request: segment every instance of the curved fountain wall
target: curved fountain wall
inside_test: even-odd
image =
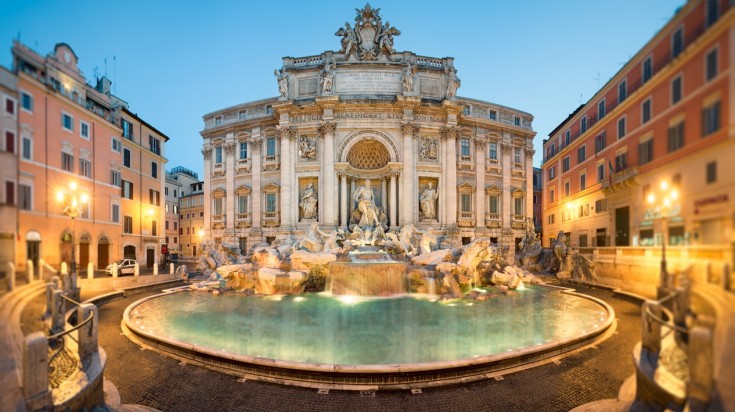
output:
[[[248,378],[308,387],[317,386],[341,389],[403,389],[451,384],[470,380],[483,379],[511,368],[526,366],[555,357],[605,338],[613,331],[615,318],[613,309],[603,301],[562,288],[561,293],[596,303],[604,315],[596,326],[577,335],[558,340],[538,344],[500,353],[446,361],[380,364],[357,364],[313,363],[238,354],[223,350],[203,346],[154,333],[139,325],[131,314],[143,303],[168,294],[152,296],[133,303],[125,311],[122,326],[128,336],[133,340],[171,354],[220,368],[224,371],[244,376]],[[519,318],[518,327],[524,323]]]

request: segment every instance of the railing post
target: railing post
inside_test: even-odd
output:
[[[82,365],[82,369],[85,370],[89,367],[92,355],[98,351],[98,308],[93,304],[86,303],[80,305],[77,310],[77,322],[83,322],[92,315],[92,320],[77,330],[78,334],[78,344],[79,358]]]
[[[8,291],[11,292],[15,290],[16,277],[15,274],[15,266],[12,262],[8,262],[8,270],[7,274],[8,284]]]
[[[722,284],[723,290],[727,291],[731,291],[732,290],[731,279],[730,267],[728,263],[724,263],[722,273]]]
[[[683,275],[679,277],[679,287],[676,288],[677,295],[672,302],[673,310],[674,324],[683,328],[687,328],[686,319],[691,303],[691,284],[688,278]],[[681,338],[687,339],[686,334]]]
[[[660,318],[662,313],[661,306],[659,302],[651,300],[646,300],[642,306],[642,346],[652,352],[658,354],[661,348],[661,325],[655,320],[648,316],[648,309],[654,315]]]
[[[689,337],[689,381],[687,387],[687,391],[689,403],[689,409],[692,411],[702,411],[707,409],[713,384],[714,367],[713,348],[713,339],[714,319],[708,316],[700,315],[690,332]]]
[[[92,262],[89,262],[87,266],[87,278],[89,279],[93,279],[94,277],[94,266]]]
[[[170,263],[169,268],[170,275],[173,275],[174,273],[174,263]]]
[[[28,283],[29,283],[33,282],[34,278],[34,268],[33,261],[29,259],[26,263],[26,267],[27,277]]]
[[[24,396],[28,410],[46,410],[51,404],[51,393],[49,389],[48,366],[49,361],[48,356],[48,344],[46,338],[42,332],[35,332],[25,337],[23,356],[22,373],[22,381]]]
[[[58,333],[64,329],[65,321],[64,317],[65,313],[65,306],[63,297],[64,291],[60,290],[54,290],[52,293],[52,323],[51,330],[52,334]]]
[[[57,283],[52,282],[46,283],[46,309],[43,318],[46,319],[50,318],[52,316],[53,306],[54,301],[53,300],[53,292],[58,289]]]

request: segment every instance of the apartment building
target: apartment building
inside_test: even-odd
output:
[[[200,181],[201,182],[191,183],[188,189],[179,199],[180,209],[180,225],[179,230],[181,245],[181,250],[183,258],[194,258],[198,256],[198,247],[203,238],[204,232],[204,193],[203,188],[204,182]]]
[[[165,196],[166,202],[165,209],[166,217],[165,230],[166,236],[165,243],[172,258],[177,259],[182,253],[179,231],[180,217],[180,206],[179,199],[187,193],[191,193],[191,185],[198,182],[198,174],[182,166],[178,166],[166,172],[166,179]]]
[[[735,112],[730,103],[735,91],[735,9],[729,0],[692,1],[687,2],[588,102],[582,105],[549,134],[543,145],[544,205],[544,246],[561,231],[566,232],[571,243],[580,246],[636,246],[657,245],[664,241],[673,245],[715,245],[732,241],[735,222],[735,152]]]
[[[17,80],[13,73],[0,66],[0,103],[2,103],[2,110],[0,114],[0,131],[2,135],[2,141],[0,141],[0,178],[3,182],[0,186],[0,273],[4,273],[7,269],[7,262],[14,262],[15,250],[15,240],[17,236],[18,192],[17,186],[18,178],[17,158],[18,149],[18,119]],[[23,200],[28,201],[24,194]]]

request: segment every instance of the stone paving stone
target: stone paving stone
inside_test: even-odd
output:
[[[140,404],[165,411],[201,411],[224,410],[273,411],[289,410],[310,411],[342,411],[349,410],[372,411],[456,411],[479,410],[526,411],[530,410],[565,411],[589,402],[616,397],[620,386],[635,371],[630,356],[635,343],[640,340],[640,308],[633,303],[612,297],[611,291],[576,287],[579,291],[603,299],[613,307],[619,320],[616,333],[593,349],[588,349],[563,358],[559,365],[552,363],[506,375],[503,380],[485,380],[461,385],[423,389],[423,393],[415,395],[408,391],[376,391],[374,396],[361,395],[359,391],[331,391],[327,394],[318,394],[316,389],[293,387],[250,381],[238,382],[239,377],[189,364],[181,365],[179,361],[152,351],[142,350],[120,333],[121,314],[128,305],[149,294],[137,295],[109,303],[100,308],[100,343],[107,352],[108,360],[105,374],[119,389],[122,404]]]

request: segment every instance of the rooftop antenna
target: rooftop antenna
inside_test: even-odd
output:
[[[597,90],[601,89],[600,88],[600,73],[598,70],[597,74],[597,78],[592,79],[597,81]]]
[[[116,95],[116,83],[117,85],[116,78],[116,56],[113,56],[113,85],[112,83],[113,90],[113,94]]]
[[[107,59],[105,56],[104,61],[104,75],[106,78],[108,73],[107,70]]]
[[[581,105],[583,102],[583,95],[584,94],[580,93],[580,97],[579,104]]]

